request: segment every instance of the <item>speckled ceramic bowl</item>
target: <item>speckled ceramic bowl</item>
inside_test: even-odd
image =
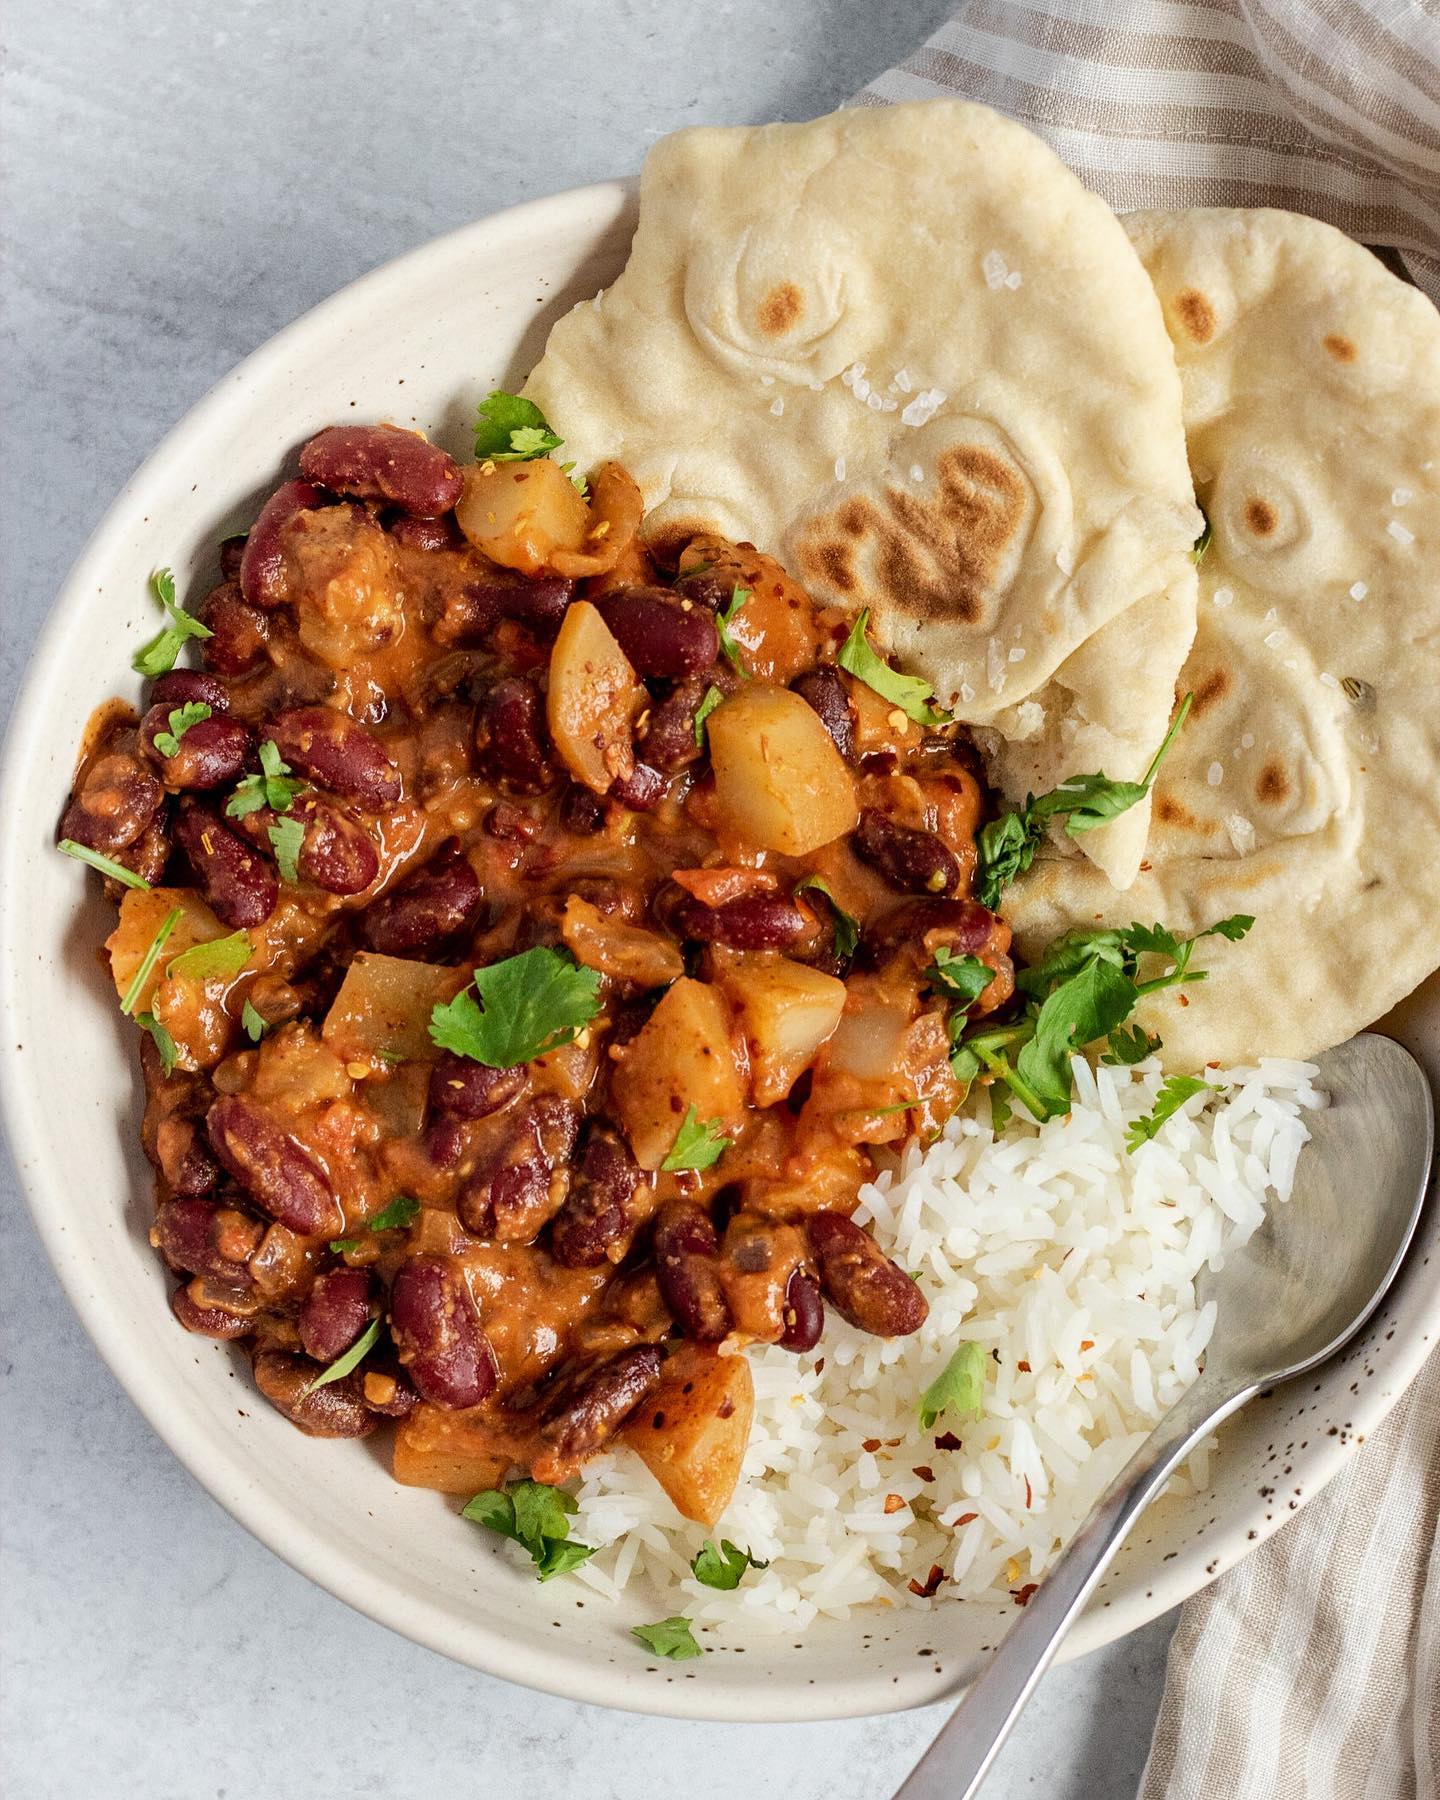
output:
[[[166,1277],[146,1241],[152,1181],[135,1139],[140,1102],[133,1037],[95,960],[108,912],[84,870],[53,853],[54,830],[72,774],[72,752],[92,708],[111,693],[133,691],[128,658],[156,624],[145,581],[156,565],[171,564],[191,600],[214,582],[217,539],[244,526],[311,432],[348,416],[412,422],[460,453],[478,400],[495,383],[515,384],[536,357],[551,322],[618,273],[634,223],[632,190],[606,183],[512,210],[443,238],[364,278],[296,323],[234,371],[173,431],[117,499],[58,598],[11,729],[0,797],[0,1008],[6,1125],[38,1227],[73,1305],[107,1361],[154,1427],[216,1499],[283,1558],[357,1608],[423,1644],[494,1674],[586,1701],[699,1718],[793,1720],[905,1708],[955,1691],[1005,1620],[975,1604],[817,1624],[802,1647],[788,1640],[718,1648],[700,1662],[649,1669],[627,1630],[672,1608],[644,1592],[614,1610],[566,1581],[541,1587],[436,1495],[396,1487],[381,1455],[362,1444],[309,1441],[254,1396],[242,1359],[225,1347],[181,1332],[165,1304]],[[1227,1430],[1209,1494],[1156,1507],[1065,1648],[1071,1657],[1128,1632],[1191,1594],[1269,1535],[1341,1467],[1415,1375],[1440,1329],[1440,1249],[1433,1207],[1403,1278],[1364,1334],[1324,1375],[1254,1403]],[[1440,1073],[1440,990],[1411,1005],[1401,1027]]]

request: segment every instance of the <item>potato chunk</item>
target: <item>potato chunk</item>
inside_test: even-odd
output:
[[[726,967],[720,980],[734,1007],[750,1053],[754,1104],[765,1108],[784,1099],[838,1026],[847,1001],[844,982],[784,957],[744,956]]]
[[[820,718],[800,696],[787,690],[753,682],[719,706],[709,717],[707,727],[715,785],[716,806],[722,828],[761,848],[801,856],[833,841],[855,827],[858,811],[853,779]]]
[[[733,1040],[729,1009],[717,987],[689,978],[680,978],[669,988],[642,1029],[617,1059],[612,1079],[612,1092],[621,1123],[641,1168],[657,1170],[670,1152],[689,1108],[694,1105],[698,1121],[718,1120],[723,1127],[737,1123],[745,1107],[745,1087]]]
[[[754,1391],[750,1367],[743,1356],[723,1356],[703,1346],[686,1343],[667,1359],[660,1382],[619,1433],[619,1440],[636,1451],[679,1511],[686,1517],[712,1527],[730,1503],[741,1468],[753,1417]]]
[[[434,1059],[439,1053],[429,1036],[428,1025],[436,1001],[451,998],[460,980],[459,970],[373,953],[356,953],[324,1021],[322,1036],[328,1046],[344,1060],[374,1056],[386,1061]]]
[[[555,551],[581,552],[591,523],[589,507],[559,466],[547,457],[521,463],[483,464],[463,470],[464,490],[454,512],[465,537],[496,563],[534,576],[549,568]]]
[[[631,738],[632,724],[647,697],[632,667],[595,606],[578,600],[568,608],[551,654],[546,718],[557,749],[573,776],[596,793],[605,794],[616,778],[624,779],[634,772],[635,760]]]

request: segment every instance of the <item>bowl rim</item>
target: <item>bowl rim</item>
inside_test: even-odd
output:
[[[95,1300],[59,1212],[44,1204],[48,1184],[46,1138],[18,1049],[7,1035],[0,1047],[0,1119],[37,1234],[73,1309],[105,1363],[156,1434],[213,1499],[282,1561],[367,1617],[442,1655],[510,1681],[567,1699],[650,1715],[731,1722],[786,1722],[872,1715],[934,1700],[935,1695],[893,1697],[886,1674],[867,1671],[858,1655],[855,1676],[814,1686],[776,1681],[763,1693],[724,1686],[645,1684],[598,1662],[531,1649],[476,1616],[457,1644],[452,1615],[423,1597],[376,1578],[302,1515],[255,1483],[240,1436],[218,1440],[172,1402],[171,1377],[132,1354],[124,1319]],[[486,239],[620,215],[636,191],[634,181],[610,180],[580,186],[508,207],[428,240],[364,273],[299,316],[229,370],[172,426],[131,475],[93,529],[58,591],[23,672],[0,756],[0,865],[20,853],[29,746],[38,741],[47,703],[43,673],[95,584],[93,574],[109,565],[145,488],[160,481],[191,439],[243,402],[251,384],[275,374],[313,339],[325,336],[359,305],[363,309],[423,263],[483,244]],[[1281,1512],[1223,1547],[1197,1540],[1152,1574],[1149,1586],[1093,1603],[1061,1648],[1066,1662],[1128,1634],[1188,1598],[1257,1547],[1293,1515]],[[1306,1501],[1336,1475],[1397,1400],[1429,1355],[1428,1333],[1388,1348],[1386,1380],[1363,1384],[1353,1403],[1353,1432],[1330,1440],[1312,1458]],[[16,1010],[25,925],[12,882],[0,882],[0,1017]]]

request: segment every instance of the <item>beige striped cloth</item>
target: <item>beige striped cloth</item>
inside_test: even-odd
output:
[[[917,53],[856,96],[861,105],[955,94],[987,104],[1027,124],[1118,211],[1215,205],[1275,205],[1316,215],[1376,248],[1440,304],[1440,0],[968,0]],[[1268,1543],[1183,1608],[1140,1800],[1440,1800],[1440,1364],[1435,1360],[1341,1476]]]

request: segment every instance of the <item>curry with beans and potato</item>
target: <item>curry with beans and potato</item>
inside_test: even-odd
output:
[[[60,830],[69,848],[101,868],[120,913],[107,947],[122,1006],[143,1025],[144,1147],[158,1174],[153,1243],[179,1279],[171,1306],[187,1330],[247,1344],[260,1391],[306,1433],[361,1437],[392,1416],[399,1481],[469,1494],[518,1467],[557,1483],[619,1434],[689,1516],[713,1522],[733,1489],[750,1422],[747,1341],[812,1350],[829,1304],[858,1327],[887,1336],[915,1331],[927,1311],[917,1286],[848,1218],[877,1148],[938,1127],[958,1101],[947,1025],[1000,1007],[1013,992],[1008,927],[970,896],[983,797],[970,747],[869,650],[861,623],[820,607],[754,546],[696,537],[663,573],[642,544],[639,490],[618,464],[599,469],[588,492],[545,453],[461,465],[417,435],[388,426],[341,426],[315,436],[245,537],[222,546],[222,580],[191,618],[161,589],[170,623],[136,665],[156,677],[142,718],[114,708],[96,720]],[[172,666],[192,635],[204,669]]]

